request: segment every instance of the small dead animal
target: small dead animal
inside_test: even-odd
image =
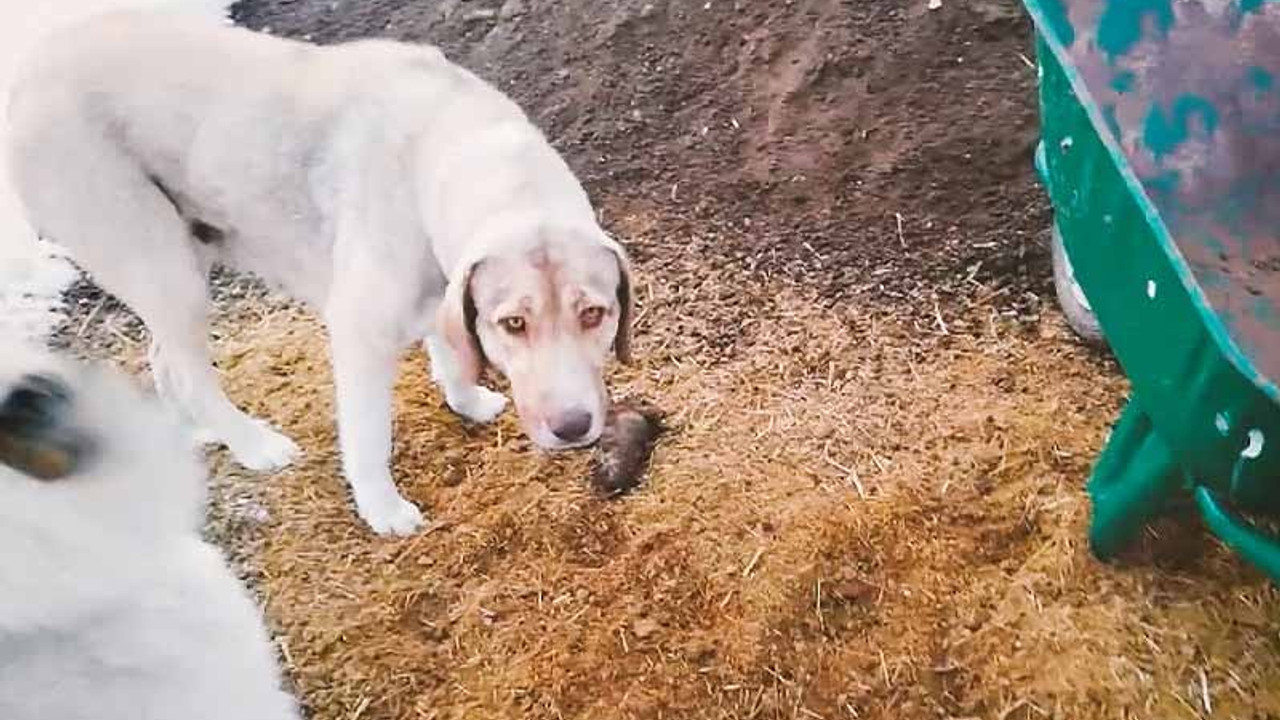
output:
[[[635,488],[642,479],[658,437],[664,430],[659,409],[640,402],[614,403],[607,416],[604,430],[593,454],[590,482],[595,491],[610,497],[625,493]]]

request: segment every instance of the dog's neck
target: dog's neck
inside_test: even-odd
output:
[[[441,269],[450,277],[462,261],[528,235],[531,243],[539,229],[558,226],[586,230],[595,228],[595,213],[587,195],[572,172],[536,128],[522,121],[497,123],[469,139],[467,146],[440,154],[441,148],[428,143],[420,146],[417,182],[421,220]]]

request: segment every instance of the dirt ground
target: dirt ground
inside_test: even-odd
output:
[[[631,495],[606,501],[588,491],[586,454],[540,455],[507,415],[495,427],[468,428],[446,411],[417,351],[406,357],[397,402],[395,470],[403,491],[431,514],[431,529],[407,540],[373,539],[356,520],[338,471],[324,331],[310,314],[233,277],[218,276],[217,354],[236,401],[281,425],[305,448],[304,461],[275,477],[251,477],[216,454],[211,533],[242,564],[264,602],[292,682],[317,720],[444,718],[858,718],[887,719],[1280,718],[1280,614],[1276,590],[1217,544],[1184,512],[1155,527],[1118,566],[1094,562],[1084,544],[1088,507],[1083,481],[1127,390],[1111,361],[1076,344],[1048,301],[1047,210],[1030,168],[1037,127],[1029,27],[1012,0],[947,0],[933,12],[921,2],[614,2],[527,0],[245,0],[235,8],[242,25],[327,43],[371,34],[435,43],[519,99],[581,174],[610,228],[635,255],[638,272],[637,362],[612,374],[616,395],[646,398],[666,411],[672,430],[660,441],[647,482]],[[143,329],[88,284],[78,286],[60,344],[141,367]]]
[[[715,231],[720,257],[816,285],[823,297],[833,300],[889,300],[898,309],[913,304],[932,323],[934,299],[968,298],[977,284],[997,283],[1003,309],[1034,312],[1047,281],[1046,205],[1029,169],[1038,135],[1029,26],[1015,0],[959,0],[931,13],[924,2],[743,1],[441,0],[244,0],[233,11],[243,25],[324,43],[374,36],[437,43],[449,56],[509,91],[550,135],[609,214],[646,210],[663,218],[665,233]]]

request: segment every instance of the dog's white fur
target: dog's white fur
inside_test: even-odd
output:
[[[0,356],[0,403],[24,374],[51,378],[72,392],[65,416],[58,418],[58,429],[76,429],[96,447],[86,464],[67,478],[40,481],[0,463],[0,718],[7,720],[292,720],[300,717],[291,696],[282,691],[274,652],[257,608],[215,548],[200,540],[204,473],[188,436],[162,407],[146,397],[117,371],[72,363],[37,352],[7,348]]]
[[[206,276],[215,262],[254,273],[319,309],[330,331],[343,465],[360,514],[376,532],[410,533],[422,523],[420,510],[397,493],[390,471],[392,387],[398,354],[425,337],[434,376],[456,413],[486,423],[502,413],[507,398],[477,384],[486,360],[508,376],[524,428],[538,445],[553,449],[592,443],[602,430],[607,398],[601,377],[611,343],[626,355],[631,297],[626,256],[598,226],[592,206],[570,169],[512,100],[431,48],[375,40],[322,48],[192,19],[141,11],[127,11],[89,20],[45,41],[16,82],[10,103],[10,162],[15,186],[37,231],[66,246],[95,279],[137,311],[152,332],[152,368],[159,392],[251,469],[286,466],[299,451],[290,439],[238,410],[222,393],[207,353]],[[195,222],[222,232],[212,243],[195,240]]]

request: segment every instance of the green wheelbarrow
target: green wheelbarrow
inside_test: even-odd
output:
[[[1132,395],[1096,463],[1088,488],[1093,502],[1090,541],[1094,554],[1105,561],[1123,550],[1173,497],[1190,493],[1212,533],[1280,584],[1280,540],[1258,527],[1255,520],[1280,514],[1280,207],[1280,2],[1264,0],[1023,0],[1035,23],[1043,131],[1035,163],[1054,207],[1055,276],[1059,299],[1072,326],[1085,337],[1105,339],[1131,382]]]

